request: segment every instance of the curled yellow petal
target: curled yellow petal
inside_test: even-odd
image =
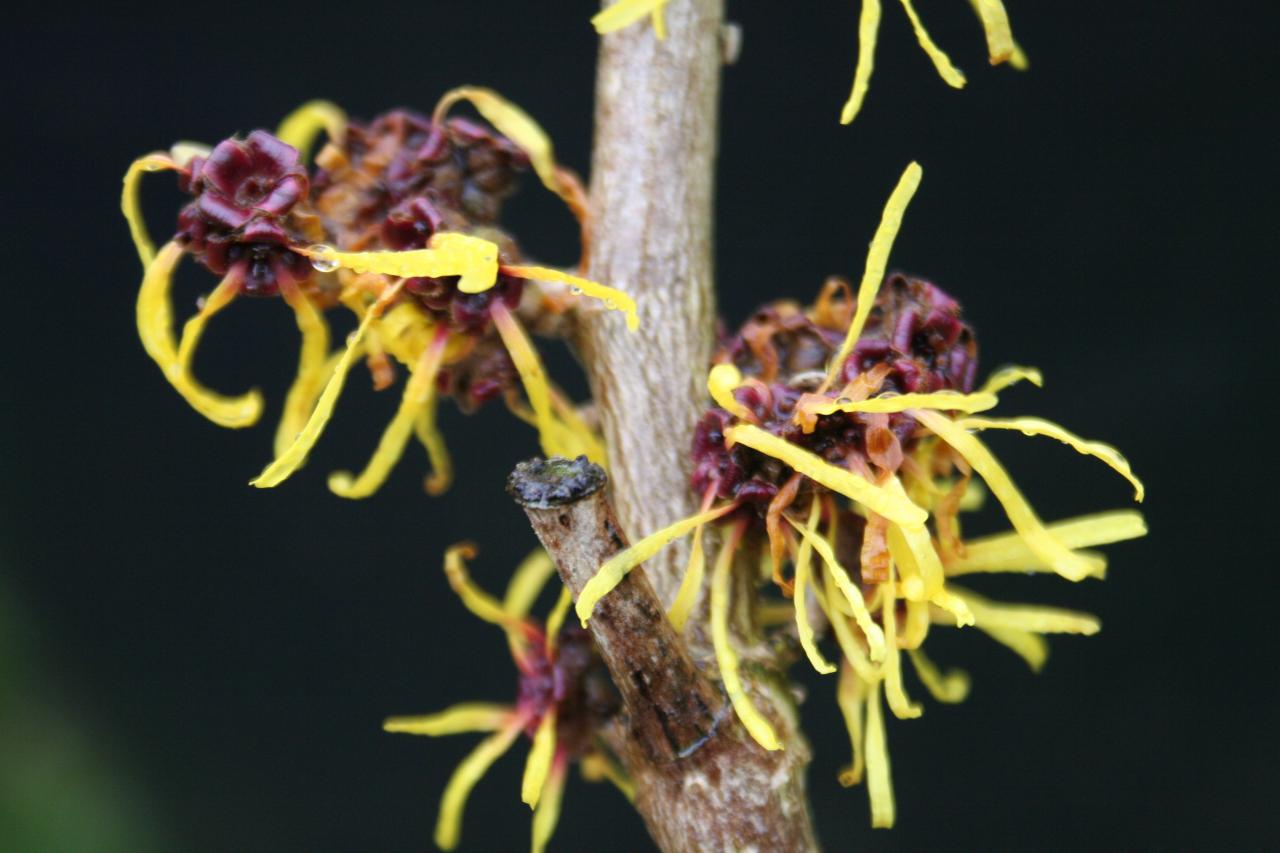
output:
[[[1038,387],[1043,387],[1043,377],[1040,370],[1036,368],[1021,366],[1008,366],[998,370],[991,375],[977,393],[995,394],[1020,381],[1028,381]]]
[[[959,703],[967,697],[970,687],[970,679],[967,673],[958,669],[950,669],[943,674],[921,649],[910,649],[908,654],[921,682],[936,700],[945,703]]]
[[[527,759],[522,780],[521,793],[522,801],[532,808],[537,806],[547,780],[555,750],[556,740],[556,710],[554,704],[543,717],[535,732],[531,749]]]
[[[842,402],[838,399],[817,400],[811,397],[804,404],[805,412],[815,415],[828,415],[836,412],[859,413],[896,413],[915,408],[924,408],[971,413],[984,411],[992,408],[999,402],[994,394],[984,393],[964,394],[953,391],[941,391],[929,393],[889,394],[858,401]]]
[[[742,384],[742,375],[733,364],[724,363],[713,366],[708,375],[707,385],[710,395],[719,406],[738,418],[751,421],[756,419],[749,409],[734,397],[733,391]]]
[[[907,207],[919,186],[922,176],[922,168],[914,161],[907,166],[885,205],[880,222],[868,248],[863,275],[859,287],[855,314],[839,350],[829,366],[827,376],[819,391],[826,391],[835,381],[857,342],[884,278],[889,256]]]
[[[575,458],[579,455],[586,455],[588,459],[603,467],[607,467],[607,453],[602,440],[595,430],[589,427],[570,400],[566,399],[555,387],[551,385],[550,394],[552,407],[563,425],[565,437],[563,441],[573,444],[572,452],[565,455],[569,458]]]
[[[850,124],[860,110],[868,89],[874,63],[874,57],[881,14],[880,0],[862,0],[859,21],[858,37],[859,41],[858,53],[851,93],[842,109],[840,122],[846,125]]]
[[[628,330],[635,331],[639,324],[637,306],[633,298],[623,292],[591,280],[577,276],[552,268],[537,266],[511,265],[502,265],[501,271],[505,274],[524,279],[543,281],[555,281],[570,285],[571,292],[583,294],[602,301],[607,309],[620,311],[624,313]]]
[[[555,419],[552,407],[550,388],[540,359],[520,324],[501,301],[496,300],[491,304],[490,312],[495,326],[520,376],[533,411],[543,452],[549,456],[567,456],[571,449],[564,446],[560,437],[559,423]]]
[[[338,362],[306,424],[285,451],[277,456],[250,485],[261,488],[274,487],[285,480],[300,467],[330,418],[351,367],[362,348],[362,343],[372,322],[380,311],[398,292],[403,282],[398,282],[386,291],[378,301],[368,309],[356,331],[348,338],[346,350]]]
[[[860,589],[853,582],[848,573],[840,564],[830,544],[821,536],[788,518],[791,524],[823,559],[835,583],[852,609],[853,616],[868,642],[870,658],[874,661],[884,659],[886,640],[881,627],[874,622],[869,611]]]
[[[881,615],[884,628],[886,652],[882,669],[884,676],[885,695],[892,711],[900,720],[921,717],[922,709],[918,703],[913,703],[906,695],[901,676],[901,657],[898,645],[896,599],[893,592],[893,569],[891,564],[889,581],[880,587],[882,598]]]
[[[950,576],[980,573],[1052,571],[1051,566],[1033,552],[1018,532],[1015,531],[966,541],[964,554],[947,563],[946,573]],[[1140,537],[1148,533],[1142,514],[1132,510],[1118,510],[1083,516],[1050,524],[1046,527],[1054,538],[1068,548],[1075,549],[1107,544]]]
[[[795,558],[793,607],[797,633],[801,646],[811,664],[819,673],[828,674],[836,672],[836,666],[825,659],[818,648],[813,627],[809,620],[808,605],[808,595],[811,579],[812,545],[811,539],[816,537],[816,530],[820,515],[820,503],[815,498],[812,502],[809,516],[805,525],[808,535],[802,539]]]
[[[529,554],[517,567],[513,573],[504,595],[502,609],[513,616],[522,618],[526,615],[549,579],[556,571],[554,563],[544,549],[538,548]]]
[[[906,601],[905,606],[905,618],[898,639],[899,648],[910,650],[918,649],[923,643],[927,636],[931,620],[931,610],[928,602]]]
[[[427,715],[390,717],[383,724],[383,730],[392,733],[403,733],[432,736],[439,736],[463,733],[497,731],[511,722],[515,712],[510,706],[493,703],[477,703],[460,703],[438,713]]]
[[[987,40],[990,64],[995,65],[1014,59],[1015,46],[1007,13],[1001,0],[969,0],[981,21]],[[1021,60],[1025,68],[1025,55]],[[1015,68],[1019,67],[1017,62],[1012,62]]]
[[[328,326],[321,313],[306,295],[295,286],[282,287],[281,295],[293,311],[302,340],[296,377],[287,394],[282,415],[274,438],[274,451],[276,455],[282,454],[303,428],[324,385],[337,363],[337,358],[329,358],[330,336]]]
[[[494,286],[498,272],[498,246],[491,241],[458,232],[438,232],[431,237],[425,250],[346,252],[319,245],[295,250],[327,268],[344,268],[360,274],[375,273],[399,278],[459,276],[458,289],[465,293],[478,293]]]
[[[1048,644],[1042,636],[1033,632],[1008,628],[986,627],[978,626],[986,633],[998,642],[1009,648],[1025,660],[1033,672],[1039,672],[1048,658]]]
[[[173,159],[165,153],[152,153],[133,161],[127,170],[123,180],[121,207],[129,228],[131,236],[144,270],[149,268],[156,256],[154,246],[148,234],[142,213],[138,196],[139,187],[142,177],[145,173],[179,168]]]
[[[868,794],[870,802],[872,828],[891,828],[895,821],[895,806],[886,736],[880,700],[880,682],[874,682],[870,687],[866,702],[866,731],[865,756]]]
[[[951,592],[964,600],[972,612],[979,628],[1008,629],[1038,633],[1065,633],[1091,636],[1100,630],[1100,621],[1093,615],[1060,608],[1026,604],[1011,604],[992,602],[968,590],[962,590],[953,586]]]
[[[459,839],[462,813],[471,790],[496,759],[506,752],[521,732],[522,724],[510,724],[484,740],[458,765],[446,786],[442,799],[435,832],[435,844],[443,850],[449,851],[455,848]]]
[[[1029,548],[1063,577],[1077,581],[1099,571],[1099,560],[1073,552],[1056,539],[1045,527],[1002,466],[980,441],[950,419],[940,413],[922,409],[912,411],[915,418],[964,457],[983,478],[1002,505],[1014,527],[1027,543]]]
[[[419,409],[414,421],[414,432],[419,442],[425,448],[432,469],[425,479],[425,489],[429,495],[439,495],[447,491],[452,482],[453,476],[452,462],[442,435],[436,425],[436,416],[438,408],[438,401],[434,389],[426,404]]]
[[[307,161],[316,137],[322,129],[327,133],[331,141],[340,144],[345,136],[347,125],[347,116],[341,108],[326,100],[312,100],[300,106],[287,116],[277,128],[276,137],[297,150],[302,161]]]
[[[487,622],[512,630],[520,626],[522,618],[507,610],[496,599],[473,583],[467,570],[466,561],[474,558],[477,552],[473,543],[461,542],[450,547],[445,551],[444,570],[450,586],[468,610],[474,615]]]
[[[407,382],[397,412],[385,430],[374,453],[363,471],[356,477],[345,471],[333,472],[328,479],[328,486],[333,493],[344,498],[355,499],[370,496],[383,484],[402,454],[421,411],[432,404],[436,379],[448,339],[448,330],[442,324],[431,345],[425,349]]]
[[[596,604],[607,594],[634,568],[650,558],[669,543],[686,535],[691,531],[736,509],[737,504],[730,504],[681,519],[645,537],[606,561],[584,586],[578,597],[575,608],[584,628]]]
[[[665,39],[665,22],[661,19],[662,9],[670,0],[618,0],[591,17],[591,22],[597,33],[603,35],[620,30],[648,16],[652,17],[656,33],[659,39]]]
[[[206,304],[184,327],[184,341],[180,344],[174,340],[170,294],[173,272],[182,255],[182,248],[172,241],[162,248],[147,267],[137,296],[136,319],[139,336],[146,351],[161,369],[166,379],[191,406],[211,421],[225,427],[236,428],[251,426],[260,416],[263,405],[262,396],[256,389],[238,397],[225,397],[204,387],[194,379],[187,366],[207,319],[234,296],[235,285],[232,279],[224,279]]]
[[[544,185],[573,208],[576,202],[573,189],[565,180],[555,160],[553,147],[549,137],[537,122],[523,110],[491,89],[481,87],[465,86],[448,91],[438,103],[433,114],[433,122],[440,125],[452,105],[463,100],[469,101],[488,122],[525,152],[535,172]]]
[[[918,526],[923,525],[927,519],[927,512],[913,503],[903,494],[897,494],[873,484],[861,476],[827,462],[816,455],[760,428],[750,424],[737,424],[725,430],[726,444],[740,443],[781,461],[803,475],[897,523]]]
[[[617,764],[613,759],[601,752],[597,751],[588,754],[579,759],[582,776],[586,781],[595,782],[606,780],[613,784],[624,796],[629,802],[633,802],[635,797],[635,784]],[[546,796],[544,792],[544,802]]]
[[[558,761],[553,764],[535,811],[532,826],[531,853],[543,853],[555,830],[560,812],[566,773],[566,762]]]
[[[682,632],[701,589],[705,572],[705,558],[703,544],[703,525],[698,525],[693,532],[690,553],[678,592],[668,612],[668,618],[677,633]]]
[[[958,89],[965,87],[966,77],[952,63],[949,57],[933,41],[924,27],[913,5],[911,0],[901,0],[902,5],[911,23],[919,44],[934,65],[940,76],[948,85]]]
[[[1117,449],[1105,443],[1086,440],[1049,421],[1034,417],[1019,417],[1000,419],[973,417],[958,422],[962,428],[979,430],[988,429],[1004,429],[1017,430],[1028,436],[1046,436],[1067,444],[1081,454],[1098,458],[1130,482],[1135,488],[1134,499],[1140,503],[1144,500],[1145,488],[1139,479],[1134,475],[1128,462]]]
[[[755,707],[743,686],[738,672],[739,660],[729,635],[728,622],[730,606],[730,578],[734,553],[741,534],[741,529],[728,537],[722,545],[713,568],[710,595],[710,625],[714,650],[724,688],[740,721],[755,741],[763,748],[770,751],[781,749],[782,745],[769,722]]]
[[[557,600],[546,620],[545,626],[546,634],[545,648],[548,656],[551,657],[557,649],[560,632],[570,607],[573,602],[572,595],[567,587],[562,587]]]
[[[852,758],[851,764],[840,771],[839,781],[842,786],[849,787],[858,784],[862,779],[864,768],[864,719],[865,699],[867,691],[866,683],[855,672],[852,666],[847,662],[841,668],[837,689],[837,703],[843,717],[850,738]]]

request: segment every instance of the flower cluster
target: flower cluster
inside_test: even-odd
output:
[[[275,459],[252,484],[270,488],[299,469],[329,419],[351,368],[363,357],[379,390],[393,384],[396,361],[409,372],[400,406],[363,472],[331,474],[329,488],[343,497],[360,498],[376,491],[416,434],[433,464],[427,491],[439,493],[450,483],[451,463],[434,422],[439,397],[452,396],[466,412],[499,396],[522,418],[536,424],[545,453],[604,457],[599,441],[560,392],[550,385],[519,316],[562,312],[582,293],[625,313],[634,329],[636,305],[625,294],[560,270],[524,264],[517,242],[499,226],[503,202],[514,190],[520,172],[532,168],[542,182],[566,202],[586,233],[584,196],[575,176],[555,162],[549,139],[530,117],[489,90],[462,87],[446,94],[430,117],[396,109],[365,124],[350,123],[339,109],[322,101],[307,104],[285,120],[275,134],[259,131],[206,148],[189,144],[138,159],[126,174],[122,205],[145,271],[136,309],[140,338],[171,384],[202,414],[224,427],[245,427],[259,420],[263,403],[257,391],[229,398],[203,387],[191,373],[192,358],[208,321],[239,296],[280,296],[293,311],[303,339],[296,380],[288,393],[275,441]],[[145,230],[138,203],[139,180],[145,172],[172,170],[191,200],[181,211],[174,237],[157,252]],[[174,339],[170,291],[174,269],[186,254],[222,279]],[[324,310],[346,307],[358,317],[357,330],[333,353]],[[470,101],[495,129],[447,114],[454,103]],[[310,170],[303,161],[322,129],[330,138]]]
[[[543,625],[527,614],[555,568],[545,551],[536,551],[515,570],[501,602],[479,588],[470,579],[464,562],[476,555],[473,547],[465,543],[450,548],[445,557],[445,570],[451,586],[471,613],[503,629],[518,673],[517,695],[514,704],[463,703],[431,715],[389,718],[384,725],[385,731],[434,736],[472,732],[491,733],[458,766],[444,790],[435,835],[436,845],[451,851],[459,841],[462,813],[472,787],[523,732],[532,741],[522,781],[521,799],[534,810],[531,848],[536,853],[544,849],[556,826],[568,766],[577,760],[586,778],[611,780],[630,799],[633,788],[607,749],[598,740],[598,730],[618,711],[619,699],[586,630],[563,623],[572,599],[565,588]]]
[[[709,602],[712,641],[725,689],[744,726],[765,749],[782,748],[772,721],[753,704],[739,677],[739,657],[727,630],[733,567],[771,566],[772,582],[790,602],[788,624],[809,662],[821,673],[840,673],[837,693],[853,745],[854,761],[841,777],[847,785],[866,777],[874,826],[891,826],[895,816],[880,696],[899,719],[922,714],[903,688],[903,652],[926,689],[941,702],[960,701],[968,690],[967,675],[938,671],[921,650],[931,625],[975,626],[1016,651],[1038,668],[1046,656],[1045,633],[1093,634],[1100,627],[1093,616],[1048,607],[993,603],[954,583],[955,577],[982,572],[1049,571],[1075,581],[1104,574],[1103,556],[1080,549],[1140,536],[1146,529],[1138,513],[1120,510],[1045,525],[976,432],[999,428],[1052,437],[1107,463],[1132,483],[1139,502],[1144,490],[1122,456],[1108,445],[1083,440],[1057,425],[1029,416],[999,419],[980,415],[997,404],[999,392],[1018,381],[1042,382],[1036,370],[1014,366],[997,371],[976,391],[977,342],[956,301],[928,281],[885,273],[888,253],[922,172],[913,162],[888,200],[856,297],[842,281],[830,280],[812,308],[781,301],[762,308],[738,333],[722,341],[707,383],[714,404],[697,427],[692,453],[694,488],[703,501],[700,511],[644,538],[600,567],[576,601],[583,621],[626,573],[678,537],[694,534],[690,561],[669,617],[682,630],[701,587],[705,570],[703,529],[714,522],[721,542],[711,575]],[[971,478],[976,472],[1002,507],[1014,528],[1009,533],[965,541],[958,514],[981,503],[984,493]],[[832,634],[840,663],[831,662],[819,646],[822,633]],[[764,559],[734,560],[744,550]],[[769,606],[759,597],[762,619]]]

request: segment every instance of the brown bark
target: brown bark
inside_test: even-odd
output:
[[[623,699],[624,715],[612,744],[636,785],[636,807],[657,844],[665,851],[807,851],[816,849],[804,792],[803,771],[808,755],[787,702],[759,689],[756,703],[775,712],[772,720],[787,748],[773,753],[760,748],[744,729],[716,685],[694,665],[641,568],[637,568],[598,604],[588,625]],[[561,577],[575,598],[602,563],[627,546],[606,494],[604,471],[581,458],[575,461],[558,459],[523,462],[509,479],[508,489],[525,510],[538,537],[555,561]]]

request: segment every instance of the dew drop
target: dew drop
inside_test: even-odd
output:
[[[144,171],[151,172],[156,172],[160,171],[164,168],[161,164],[154,162],[146,162],[143,167]]]
[[[847,405],[852,403],[853,401],[850,397],[842,396],[837,398],[836,403],[839,405]]]
[[[570,292],[574,295],[580,295],[584,292],[581,287],[577,285],[570,286]]]
[[[339,266],[339,261],[330,255],[336,251],[330,246],[323,244],[316,244],[309,247],[307,251],[310,255],[310,263],[315,270],[323,273],[334,272]]]
[[[611,298],[609,298],[604,301],[605,308],[609,310],[617,310],[617,304],[615,300]]]

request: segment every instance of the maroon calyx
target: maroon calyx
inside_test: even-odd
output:
[[[297,283],[310,277],[312,270],[306,258],[290,250],[290,246],[308,243],[308,224],[294,214],[300,202],[305,202],[310,182],[296,150],[261,129],[244,140],[232,138],[220,142],[207,157],[194,157],[180,174],[180,187],[195,198],[180,212],[175,240],[216,275],[237,275],[244,295],[267,296],[278,294],[283,278]]]
[[[554,708],[556,714],[556,735],[557,751],[562,752],[571,760],[580,757],[591,747],[595,733],[619,708],[620,700],[588,631],[572,624],[561,629],[554,657],[547,657],[542,631],[532,630],[520,664],[520,676],[516,702],[517,712],[528,719],[526,734],[532,738],[543,718]]]

